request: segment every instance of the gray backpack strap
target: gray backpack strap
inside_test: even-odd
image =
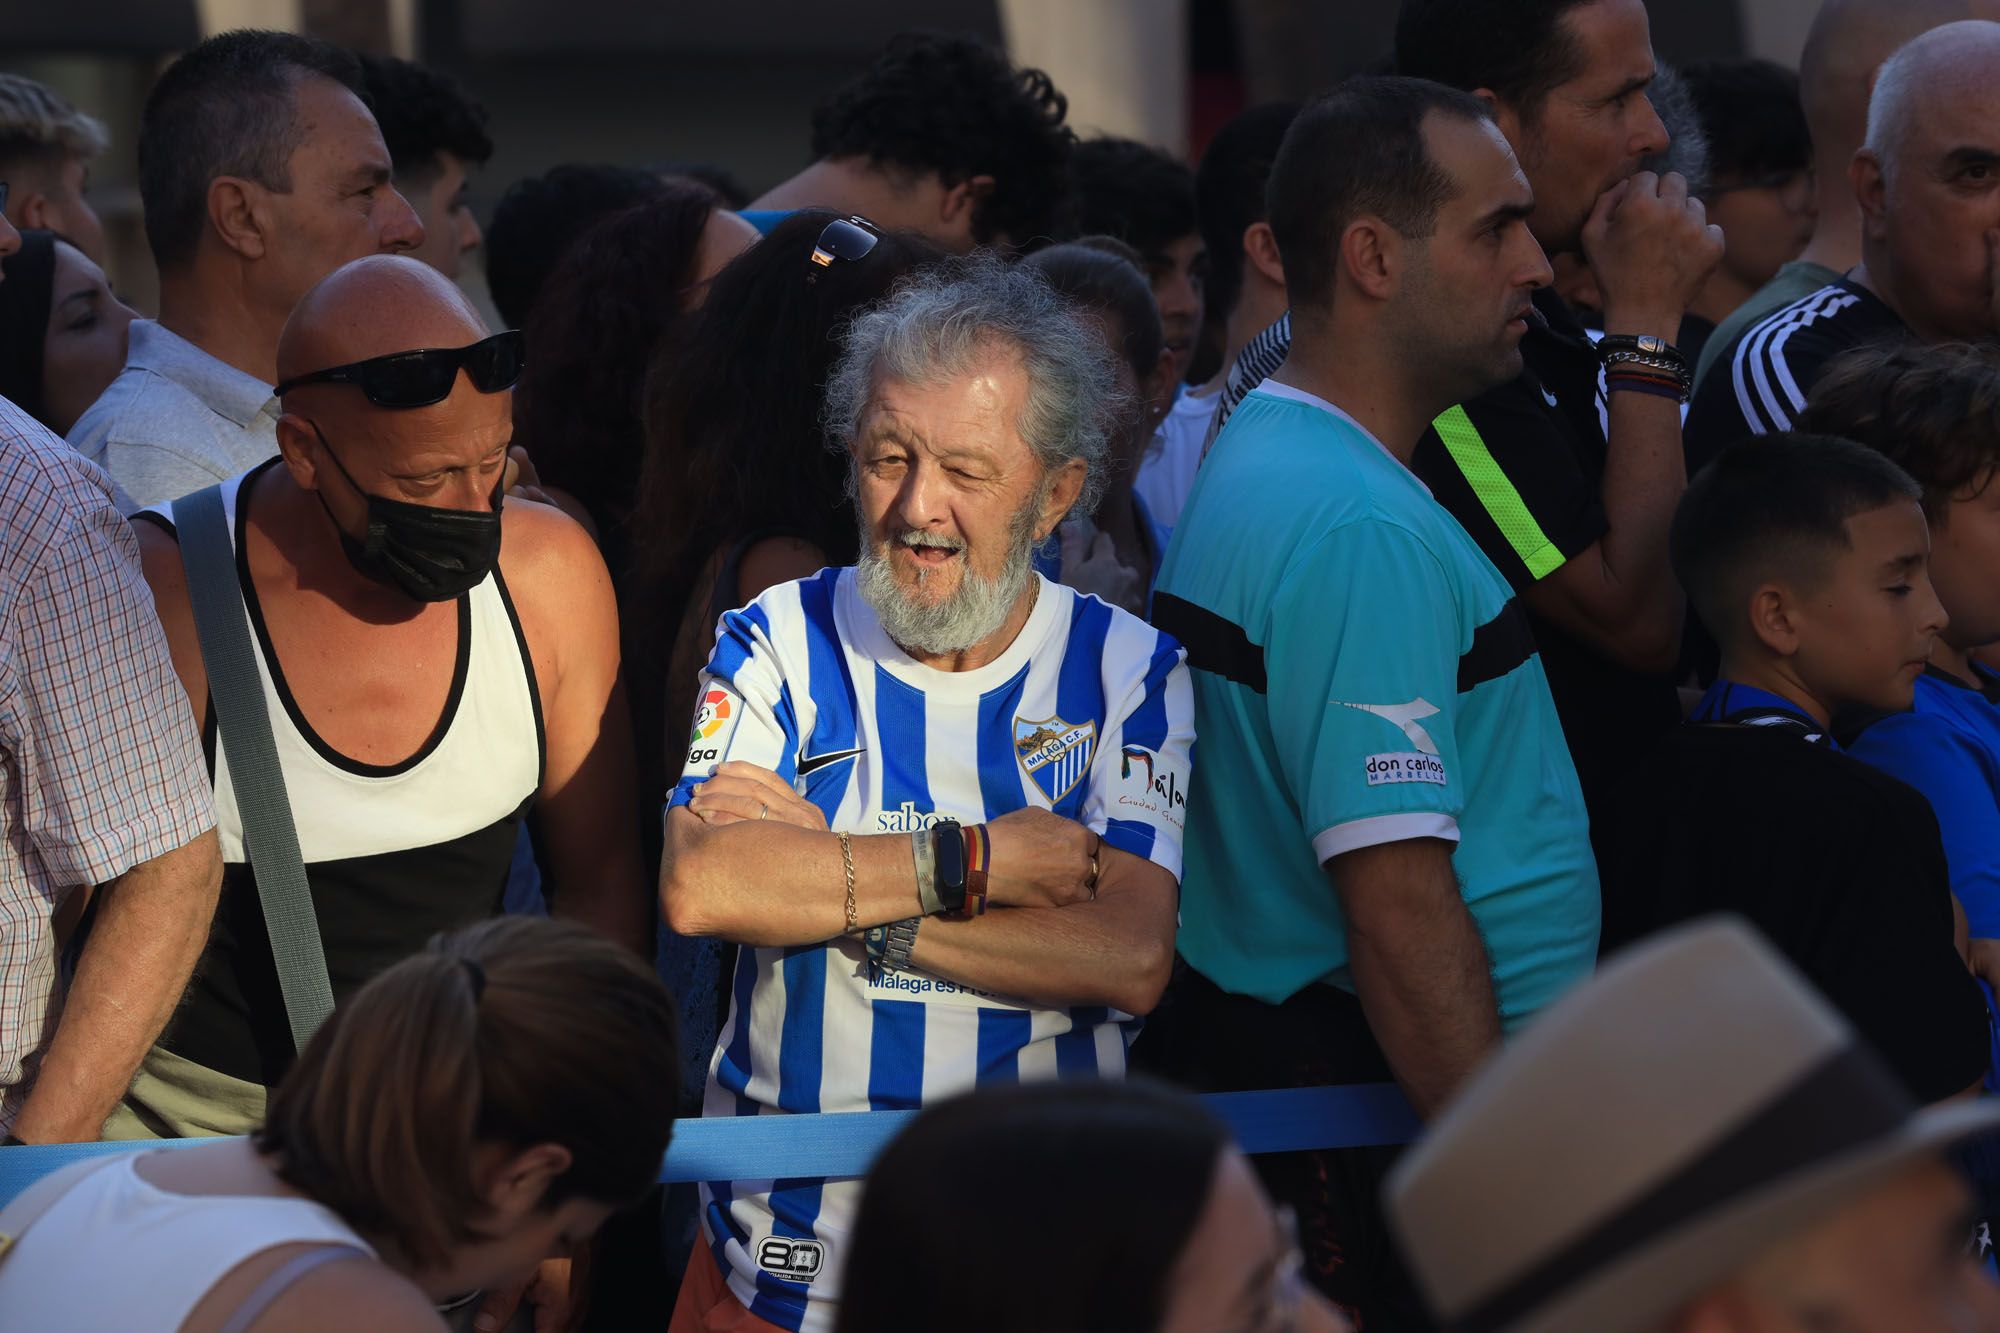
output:
[[[265,693],[245,615],[232,543],[219,486],[212,486],[176,501],[173,509],[181,555],[222,747],[227,758],[246,849],[254,874],[295,1047],[301,1049],[334,1006],[323,947],[273,736]]]

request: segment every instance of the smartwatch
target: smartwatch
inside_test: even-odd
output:
[[[964,909],[970,865],[964,828],[954,819],[940,819],[931,830],[935,867],[936,894],[944,914],[958,914]]]

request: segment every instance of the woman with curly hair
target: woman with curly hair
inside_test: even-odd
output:
[[[645,368],[657,353],[679,347],[717,272],[757,239],[753,228],[718,204],[712,191],[693,181],[665,182],[657,195],[607,216],[570,244],[537,298],[525,328],[526,362],[514,399],[515,444],[525,447],[540,484],[555,502],[592,529],[615,576],[625,572],[628,522],[636,498],[644,441],[641,413]]]

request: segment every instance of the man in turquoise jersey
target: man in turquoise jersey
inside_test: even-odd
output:
[[[1161,571],[1154,619],[1188,647],[1200,727],[1203,785],[1190,795],[1180,945],[1188,971],[1140,1046],[1141,1063],[1211,1089],[1396,1079],[1422,1114],[1432,1114],[1501,1037],[1589,972],[1598,940],[1599,898],[1582,797],[1529,628],[1507,582],[1407,466],[1423,430],[1444,409],[1518,375],[1532,293],[1552,275],[1526,224],[1535,200],[1510,148],[1479,98],[1421,80],[1357,79],[1299,116],[1270,176],[1270,216],[1291,291],[1294,338],[1288,360],[1231,418],[1199,476]],[[1300,1211],[1309,1262],[1322,1287],[1374,1327],[1418,1326],[1373,1203],[1383,1162],[1336,1153],[1318,1162],[1263,1165],[1275,1193]]]

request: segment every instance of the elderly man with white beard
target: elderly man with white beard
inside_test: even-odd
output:
[[[1127,613],[1040,578],[1033,553],[1072,509],[1087,509],[1100,489],[1116,372],[1102,343],[1037,274],[976,259],[919,280],[857,320],[827,390],[829,432],[847,447],[861,540],[859,564],[777,587],[722,620],[688,744],[686,775],[669,797],[660,896],[672,929],[740,944],[730,1016],[710,1068],[706,1116],[917,1108],[980,1083],[1073,1075],[1121,1076],[1138,1019],[1158,1002],[1171,968],[1192,735],[1192,689],[1179,644]],[[859,1182],[780,1180],[703,1186],[705,1246],[697,1246],[671,1328],[829,1329]]]

